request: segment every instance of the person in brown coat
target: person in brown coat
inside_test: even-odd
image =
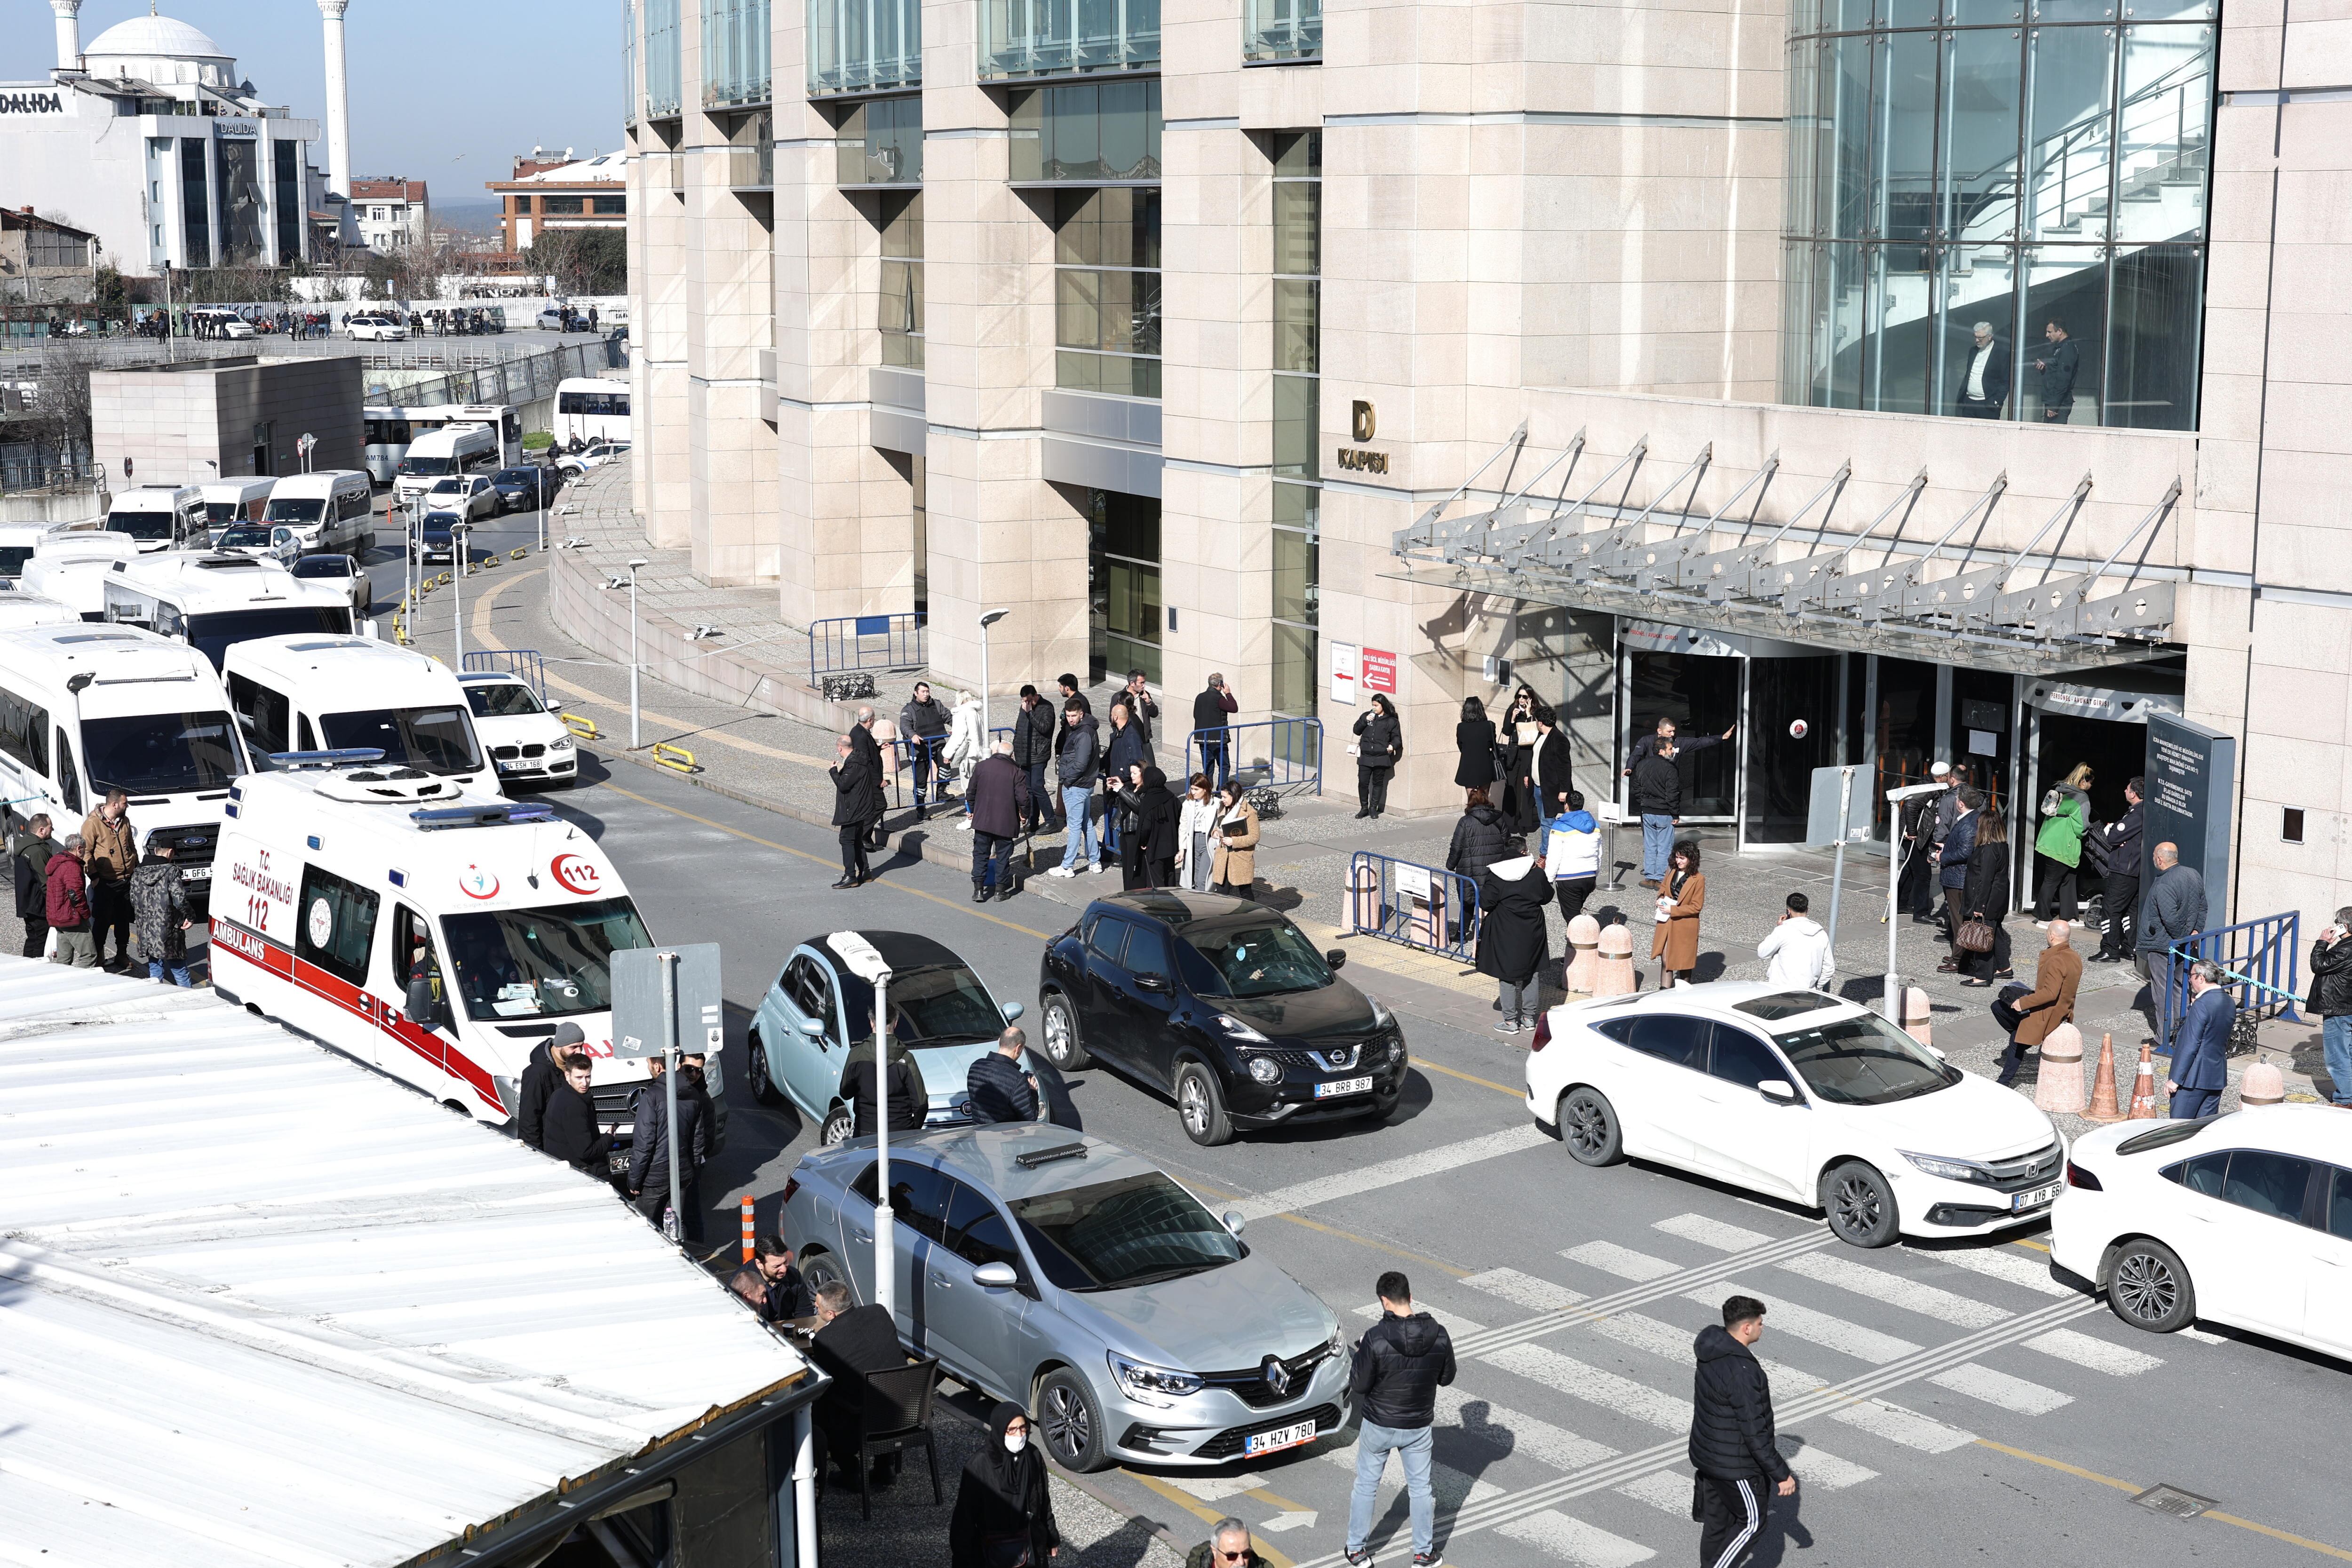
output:
[[[1230,780],[1219,788],[1217,798],[1219,805],[1213,878],[1214,890],[1255,900],[1255,850],[1260,837],[1259,820],[1255,809],[1247,804],[1243,785]]]
[[[1706,879],[1700,872],[1700,850],[1694,840],[1683,839],[1675,845],[1657,900],[1658,915],[1652,954],[1662,961],[1662,985],[1691,978],[1698,954],[1699,921],[1706,896]]]
[[[129,879],[139,864],[135,832],[128,818],[126,793],[119,788],[109,790],[99,808],[89,815],[82,826],[91,910],[91,933],[101,968],[126,969],[131,961],[131,911],[128,890]],[[109,931],[115,933],[115,952],[110,960],[107,950]]]
[[[2013,1082],[2022,1067],[2026,1048],[2040,1046],[2056,1026],[2072,1021],[2084,961],[2071,948],[2071,927],[2063,920],[2052,920],[2046,931],[2046,944],[2038,963],[2035,984],[2029,992],[2021,984],[2007,987],[1990,1007],[1995,1020],[2011,1038],[2001,1058],[1998,1082],[2005,1086]]]

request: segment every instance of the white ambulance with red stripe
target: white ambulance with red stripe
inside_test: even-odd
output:
[[[508,1122],[530,1054],[566,1022],[585,1035],[599,1126],[627,1135],[629,1096],[647,1077],[644,1062],[612,1058],[609,953],[652,943],[621,879],[595,841],[544,805],[515,803],[361,751],[287,753],[232,786],[216,860],[211,943],[215,986],[222,994],[309,1034],[485,1122]],[[714,1058],[706,1068],[713,1100],[722,1092]]]

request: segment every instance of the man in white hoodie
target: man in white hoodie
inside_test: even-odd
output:
[[[1784,911],[1774,930],[1758,947],[1758,956],[1767,962],[1767,980],[1773,984],[1800,989],[1827,989],[1835,971],[1829,932],[1809,917],[1809,900],[1801,891],[1789,894]]]

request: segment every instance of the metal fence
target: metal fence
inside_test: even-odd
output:
[[[809,685],[819,686],[825,674],[861,670],[921,668],[927,660],[926,616],[916,612],[828,618],[814,622],[808,629]]]
[[[1192,731],[1186,736],[1186,772],[1197,769],[1210,775],[1213,784],[1221,784],[1235,771],[1263,771],[1263,776],[1253,781],[1254,787],[1268,787],[1279,793],[1322,794],[1324,736],[1320,719],[1284,718]]]
[[[532,649],[468,650],[464,657],[464,670],[467,673],[499,673],[515,676],[530,686],[543,707],[548,703],[543,658],[540,651]]]
[[[2290,912],[2196,933],[2171,945],[2169,972],[2157,996],[2161,1047],[2169,1050],[2178,1025],[2189,1008],[2188,968],[2192,962],[2207,958],[2220,964],[2238,1012],[2262,1020],[2274,1017],[2299,1022],[2300,913]]]
[[[1475,958],[1480,921],[1475,881],[1459,874],[1367,851],[1352,854],[1347,883],[1342,891],[1341,928],[1465,962]]]

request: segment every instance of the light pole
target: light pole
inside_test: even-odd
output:
[[[631,658],[629,666],[630,708],[631,715],[630,751],[640,749],[639,662],[637,605],[637,570],[650,563],[646,558],[633,558],[626,563],[628,574],[625,584],[630,595]],[[617,590],[625,585],[623,578],[608,574],[606,584],[607,589]]]
[[[992,739],[989,722],[991,692],[988,629],[1010,613],[1009,608],[998,607],[984,613],[979,617],[981,635],[981,703],[982,710],[980,752],[983,757],[992,751]]]
[[[459,569],[452,574],[453,624],[457,658],[455,668],[461,676],[464,671],[462,584],[467,554],[467,538],[472,526],[469,519],[458,518],[451,521],[453,552]]]
[[[1948,786],[1942,784],[1929,784],[1888,790],[1885,797],[1894,808],[1889,824],[1889,858],[1890,872],[1886,910],[1888,935],[1886,971],[1884,983],[1884,1003],[1886,1018],[1898,1027],[1902,1027],[1900,979],[1897,973],[1898,899],[1899,879],[1903,860],[1901,838],[1901,803],[1916,796],[1940,793]]]
[[[892,973],[879,953],[861,932],[835,931],[825,940],[852,973],[871,984],[874,994],[873,1016],[875,1121],[877,1157],[874,1238],[875,1301],[895,1316],[894,1212],[890,1205],[887,1075],[889,1037],[887,988]]]

